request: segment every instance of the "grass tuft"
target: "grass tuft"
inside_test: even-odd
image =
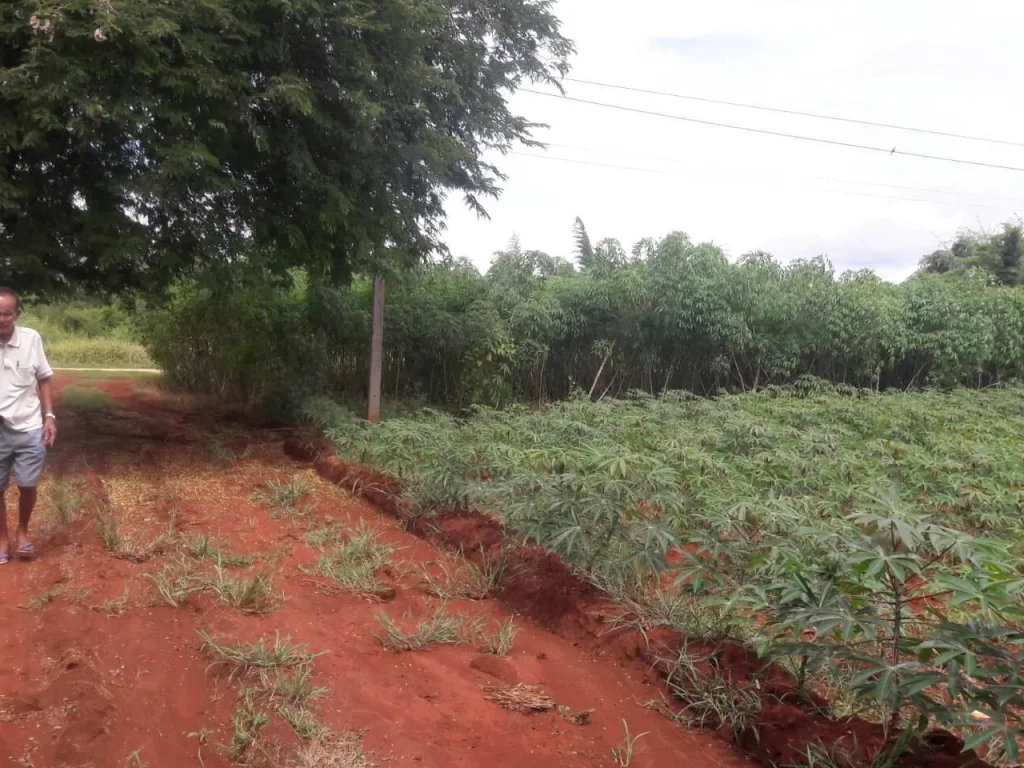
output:
[[[611,753],[613,761],[616,765],[625,767],[631,765],[634,755],[636,743],[648,733],[645,732],[632,736],[628,724],[624,718],[622,721],[625,735],[622,744],[612,748]]]
[[[78,520],[89,497],[79,484],[70,480],[58,479],[48,485],[46,491],[48,502],[53,508],[56,521],[59,526],[64,527]]]
[[[279,633],[275,635],[274,643],[270,645],[262,638],[256,641],[232,646],[215,640],[207,633],[200,630],[199,634],[203,641],[202,649],[216,658],[214,664],[222,664],[231,667],[231,676],[256,670],[276,670],[301,666],[311,664],[315,656],[303,647],[292,644],[290,637],[281,638]]]
[[[94,609],[109,616],[122,614],[128,607],[130,596],[130,587],[126,586],[121,596],[104,602]]]
[[[172,607],[177,608],[181,606],[188,597],[202,590],[202,586],[198,583],[197,579],[188,562],[182,558],[177,561],[169,564],[160,571],[149,576],[162,600]]]
[[[233,761],[241,762],[256,743],[262,730],[269,722],[269,717],[266,711],[259,707],[253,692],[248,690],[243,690],[241,698],[232,719],[233,731],[231,744],[227,746],[226,752]]]
[[[197,560],[208,560],[226,567],[244,567],[252,564],[257,559],[254,555],[232,553],[219,547],[209,535],[198,533],[189,536],[185,536],[182,540],[186,554],[190,557]]]
[[[65,588],[59,585],[50,588],[38,595],[30,599],[28,607],[34,610],[39,610],[51,602],[64,593]]]
[[[304,536],[304,541],[308,546],[321,548],[334,543],[338,540],[338,534],[345,527],[339,523],[335,523],[327,526],[310,531]]]
[[[479,566],[461,555],[459,565],[454,568],[442,562],[440,566],[443,574],[439,580],[426,573],[423,577],[429,592],[446,600],[461,599],[484,600],[500,591],[502,581],[509,573],[509,550],[503,547],[496,555],[489,555],[481,548]]]
[[[106,549],[116,558],[138,563],[145,562],[164,552],[175,538],[175,534],[170,529],[147,542],[136,541],[131,538],[121,534],[116,516],[108,505],[104,505],[97,513],[95,525],[98,536]]]
[[[501,624],[494,634],[481,633],[479,643],[480,650],[485,653],[501,656],[505,656],[509,654],[514,646],[514,642],[519,630],[514,624],[514,620],[510,617],[505,623]]]
[[[666,672],[666,681],[674,698],[685,706],[675,717],[691,727],[706,730],[717,730],[727,727],[736,739],[754,730],[762,708],[762,702],[756,691],[738,686],[722,675],[711,659],[693,656],[683,647],[675,658],[659,660]]]
[[[272,578],[266,573],[257,573],[251,576],[234,576],[226,572],[219,563],[215,567],[212,575],[198,577],[197,582],[201,589],[214,593],[224,602],[247,613],[261,614],[274,610],[281,603],[281,598],[274,590]]]
[[[430,645],[470,643],[479,634],[480,620],[468,618],[462,615],[450,616],[444,613],[443,604],[428,618],[418,623],[412,632],[406,632],[390,616],[383,612],[378,615],[377,619],[383,630],[383,634],[377,636],[387,650],[398,652],[420,650]]]
[[[311,574],[330,578],[335,584],[347,591],[368,594],[379,592],[385,586],[376,575],[378,570],[389,563],[391,554],[395,551],[394,547],[380,542],[378,532],[369,527],[359,526],[347,540],[338,544],[328,552],[323,553],[316,566],[305,571]]]
[[[273,480],[266,481],[262,487],[253,492],[253,499],[266,504],[272,508],[272,516],[278,517],[282,514],[296,514],[298,501],[314,489],[297,475],[284,482],[280,482]]]

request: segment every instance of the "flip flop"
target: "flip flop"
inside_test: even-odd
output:
[[[17,549],[17,555],[23,559],[29,559],[33,557],[35,553],[33,544],[30,542],[26,542],[26,543],[19,545]]]
[[[0,554],[0,566],[8,564],[10,560],[10,556],[9,553]]]

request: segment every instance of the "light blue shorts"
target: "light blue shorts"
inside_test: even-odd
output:
[[[8,488],[12,468],[17,487],[33,488],[37,486],[43,470],[47,453],[43,440],[43,428],[26,432],[19,432],[0,425],[0,494]]]

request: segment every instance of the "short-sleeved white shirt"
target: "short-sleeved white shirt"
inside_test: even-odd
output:
[[[43,428],[43,420],[37,386],[40,381],[50,378],[54,374],[46,358],[40,335],[32,329],[16,326],[10,340],[5,344],[0,341],[0,358],[2,362],[0,369],[0,416],[5,426],[16,431],[25,432]]]

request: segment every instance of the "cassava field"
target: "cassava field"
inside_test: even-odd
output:
[[[773,764],[837,765],[906,760],[934,766],[939,757],[904,755],[937,744],[956,756],[963,739],[994,763],[1015,764],[1021,729],[1021,581],[1024,399],[1019,389],[881,394],[805,379],[790,388],[705,399],[682,393],[598,403],[583,400],[541,409],[479,412],[465,420],[434,412],[371,427],[324,401],[313,401],[308,414],[323,425],[341,459],[381,470],[400,485],[406,516],[476,510],[497,516],[510,532],[559,555],[579,575],[617,598],[623,606],[608,628],[641,632],[671,693],[671,716],[691,727],[715,729]],[[828,743],[837,722],[841,737]]]
[[[805,381],[793,388],[709,399],[672,395],[474,413],[462,419],[431,410],[369,426],[326,398],[309,402],[310,430],[298,433],[247,423],[206,400],[171,394],[152,378],[97,378],[61,376],[62,433],[43,487],[36,562],[5,565],[0,693],[0,764],[16,766],[493,766],[959,766],[1013,763],[1022,722],[1020,589],[1023,393],[1015,389],[886,395]]]

